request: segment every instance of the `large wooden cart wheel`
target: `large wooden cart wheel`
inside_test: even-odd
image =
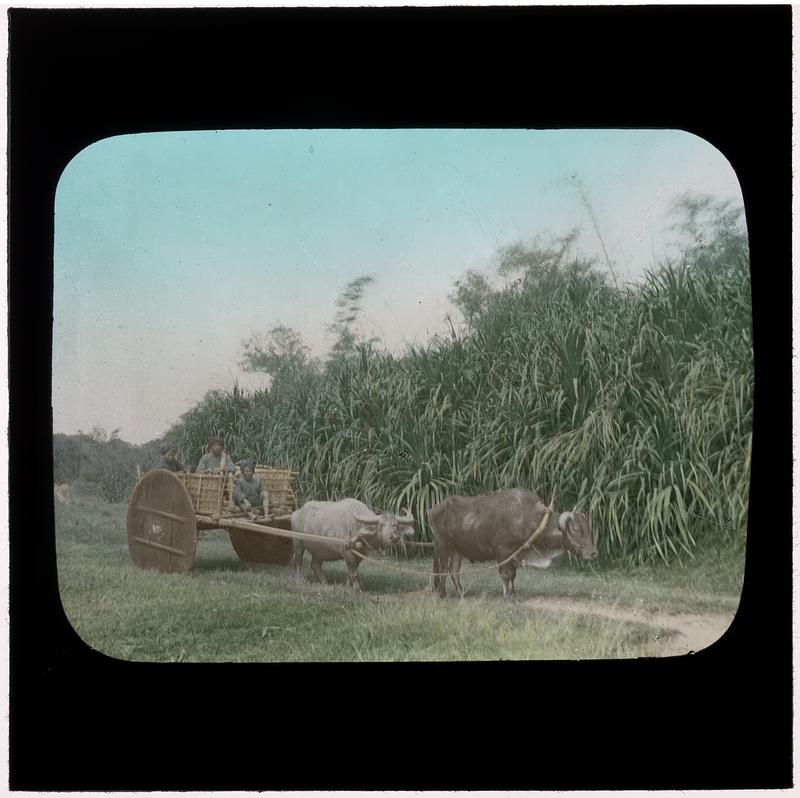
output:
[[[290,539],[237,529],[229,529],[230,542],[242,562],[251,565],[288,565],[293,553],[293,543]],[[274,519],[268,525],[281,529],[291,529],[291,517]]]
[[[192,569],[196,557],[197,533],[195,514],[191,500],[183,484],[173,473],[162,469],[157,469],[146,474],[135,486],[129,501],[127,520],[128,545],[132,561],[140,567],[154,569],[169,573],[186,573]]]

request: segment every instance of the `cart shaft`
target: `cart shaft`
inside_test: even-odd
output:
[[[235,529],[267,535],[295,539],[303,539],[322,542],[329,544],[339,544],[344,546],[349,542],[343,539],[318,535],[291,530],[282,529],[252,522],[233,518],[223,518],[217,519],[207,516],[196,516],[198,525],[224,529]]]

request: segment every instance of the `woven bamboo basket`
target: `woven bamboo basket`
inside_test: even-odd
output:
[[[228,479],[225,475],[217,473],[192,473],[176,472],[175,476],[182,482],[191,500],[196,514],[200,515],[218,517],[224,514],[223,510],[224,504],[224,494]]]
[[[270,505],[270,512],[274,515],[278,516],[290,514],[299,507],[295,487],[296,472],[286,469],[280,469],[263,466],[255,466],[255,476],[259,478],[269,495]]]
[[[233,502],[234,483],[240,474],[235,475],[216,473],[189,473],[177,472],[176,476],[182,481],[192,501],[196,514],[214,517],[237,517],[245,514]],[[291,514],[298,506],[294,485],[296,472],[286,469],[278,469],[265,466],[256,466],[254,475],[260,479],[270,498],[270,513],[276,516]]]

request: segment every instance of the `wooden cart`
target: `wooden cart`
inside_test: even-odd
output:
[[[291,513],[299,507],[295,490],[295,471],[257,466],[255,472],[270,495],[270,511],[273,517],[268,520],[248,520],[244,512],[233,504],[233,475],[218,473],[176,473],[161,469],[148,472],[137,482],[130,496],[127,517],[128,546],[132,560],[136,565],[169,573],[185,573],[191,570],[195,561],[199,530],[220,528],[228,531],[232,545],[240,559],[245,563],[286,565],[292,557],[292,538],[304,536],[291,531]]]

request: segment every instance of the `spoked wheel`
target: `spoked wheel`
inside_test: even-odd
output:
[[[136,485],[130,497],[127,518],[127,530],[129,551],[133,561],[137,566],[169,573],[188,573],[192,568],[196,558],[197,532],[195,514],[191,500],[181,481],[168,470],[159,469],[147,473]]]
[[[257,566],[269,564],[280,565],[288,565],[293,553],[293,544],[291,539],[268,535],[237,529],[229,529],[231,543],[238,556],[244,563]],[[278,518],[270,521],[268,525],[281,529],[291,529],[291,518]]]

